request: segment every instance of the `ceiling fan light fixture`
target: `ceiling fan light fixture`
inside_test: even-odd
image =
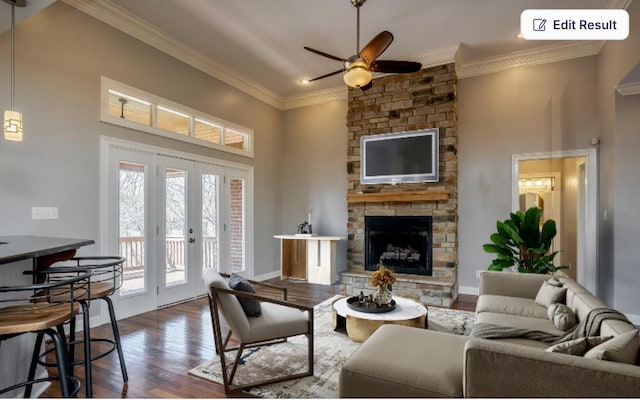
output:
[[[372,75],[364,61],[356,61],[351,63],[348,70],[343,77],[344,82],[349,86],[355,88],[359,88],[368,84],[372,79]]]

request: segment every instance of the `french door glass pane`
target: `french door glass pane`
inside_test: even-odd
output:
[[[165,278],[166,286],[171,286],[186,282],[186,277],[185,268],[186,264],[185,243],[187,226],[186,213],[187,209],[186,204],[186,185],[187,173],[183,170],[171,168],[166,168],[165,173],[166,194],[165,211],[166,218],[165,233],[165,241],[166,245],[165,258]]]
[[[245,183],[243,179],[234,178],[230,179],[229,214],[229,239],[230,243],[229,258],[229,272],[240,272],[245,270],[244,249],[245,245],[244,240],[245,234],[244,230],[245,222],[244,198],[245,196]]]
[[[218,243],[219,239],[218,228],[218,176],[212,174],[202,173],[202,233],[203,237],[202,254],[202,263],[203,269],[210,268],[214,268],[218,271]]]
[[[123,284],[120,290],[120,296],[130,295],[145,292],[145,276],[146,272],[145,257],[145,212],[146,208],[145,199],[145,165],[122,161],[119,164],[119,255],[126,258]]]

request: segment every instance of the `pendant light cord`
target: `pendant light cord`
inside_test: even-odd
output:
[[[15,6],[13,3],[11,6],[11,110],[15,112]]]

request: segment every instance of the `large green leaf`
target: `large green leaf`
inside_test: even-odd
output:
[[[521,229],[521,233],[526,247],[539,247],[540,232],[539,230],[541,214],[541,209],[537,207],[532,207],[527,210],[523,224]]]
[[[484,244],[483,247],[484,251],[490,253],[496,253],[502,255],[510,256],[513,254],[506,248],[493,244]]]
[[[524,241],[518,232],[516,227],[514,226],[512,221],[506,221],[503,223],[498,222],[498,230],[501,235],[508,238],[517,246],[521,245]]]
[[[542,228],[542,234],[541,232],[540,242],[546,249],[550,248],[552,240],[557,234],[555,221],[550,219],[545,222]]]
[[[525,216],[523,212],[519,210],[514,213],[510,213],[510,220],[516,225],[514,226],[520,227]]]
[[[494,233],[490,236],[490,240],[495,244],[501,246],[511,246],[511,241],[498,233]]]

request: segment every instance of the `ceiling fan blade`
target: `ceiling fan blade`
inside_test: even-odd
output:
[[[383,31],[374,37],[367,45],[363,47],[358,56],[364,60],[368,64],[370,64],[386,50],[393,40],[393,35],[387,31]]]
[[[308,51],[312,52],[321,56],[322,56],[338,61],[344,62],[348,61],[344,59],[315,49],[305,46],[304,49]]]
[[[377,60],[370,64],[370,70],[374,72],[393,73],[411,73],[419,71],[422,67],[421,63],[409,61],[383,60]]]
[[[312,82],[318,80],[335,75],[345,71],[345,70],[343,67],[342,69],[335,71],[332,72],[315,78],[308,80],[308,82]]]

